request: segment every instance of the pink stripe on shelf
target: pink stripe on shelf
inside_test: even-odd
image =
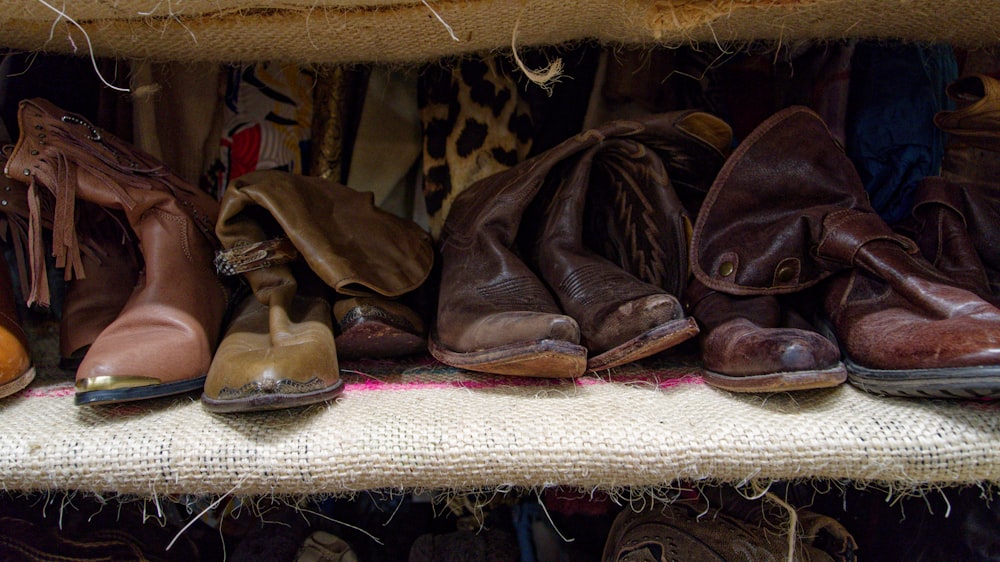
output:
[[[75,391],[74,386],[63,386],[51,387],[33,388],[29,387],[22,391],[18,396],[29,398],[60,398],[74,395]]]
[[[346,382],[345,392],[394,391],[448,389],[491,389],[505,387],[556,387],[568,385],[585,386],[604,384],[631,384],[640,383],[651,384],[660,389],[689,384],[703,384],[703,378],[694,375],[687,374],[662,378],[652,375],[628,376],[609,380],[595,377],[583,377],[575,379],[547,379],[514,377],[506,378],[489,378],[482,380],[428,381],[389,382],[367,377],[363,380]]]

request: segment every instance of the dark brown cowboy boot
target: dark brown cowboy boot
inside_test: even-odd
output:
[[[357,315],[382,329],[369,332],[372,346],[395,347],[408,332],[397,326],[409,321],[395,307],[380,305],[383,299],[397,297],[418,288],[429,275],[434,259],[429,235],[416,225],[375,207],[372,194],[359,192],[333,181],[276,171],[257,171],[232,181],[224,194],[216,230],[224,248],[217,262],[226,274],[243,274],[253,292],[240,306],[217,351],[206,381],[202,401],[211,411],[226,412],[283,408],[325,401],[339,394],[344,386],[339,376],[338,355],[330,309],[324,293],[331,289],[351,301],[343,310],[363,309]],[[392,350],[381,350],[382,355],[393,355]]]
[[[735,296],[710,289],[694,278],[685,293],[686,304],[692,316],[698,320],[701,331],[699,341],[704,369],[704,380],[710,385],[736,392],[773,392],[824,388],[838,385],[846,380],[848,374],[840,360],[840,352],[834,344],[811,328],[808,323],[774,295]]]
[[[126,401],[169,395],[200,389],[213,356],[229,294],[215,273],[212,262],[217,241],[213,231],[219,205],[209,195],[179,179],[155,159],[93,125],[81,116],[65,112],[44,99],[22,100],[18,115],[21,134],[4,171],[8,176],[29,183],[32,189],[47,188],[55,197],[53,221],[53,251],[57,264],[75,278],[85,276],[76,226],[76,198],[123,213],[140,246],[145,267],[120,314],[94,341],[76,373],[76,403],[87,404]],[[30,228],[42,228],[34,221]]]
[[[830,335],[838,340],[851,381],[869,392],[900,395],[977,396],[1000,394],[1000,310],[969,291],[953,287],[948,278],[924,260],[912,240],[894,233],[871,208],[856,171],[819,116],[805,107],[790,107],[767,119],[740,145],[723,168],[705,200],[694,229],[692,264],[696,277],[709,288],[735,295],[791,294],[825,281],[824,311]]]
[[[1000,80],[980,74],[961,77],[947,86],[946,93],[956,105],[956,110],[939,111],[934,117],[934,124],[948,135],[942,165],[942,175],[951,180],[995,181],[1000,173]]]
[[[722,158],[717,148],[689,131],[707,115],[699,112],[681,112],[648,117],[644,122],[614,122],[582,133],[518,165],[477,182],[457,197],[446,222],[441,239],[442,273],[436,323],[429,348],[437,359],[452,366],[487,372],[525,376],[570,377],[582,375],[587,367],[587,349],[581,345],[580,327],[575,319],[562,311],[548,288],[521,258],[522,218],[530,207],[545,208],[545,195],[539,195],[545,185],[552,185],[575,159],[613,139],[630,139],[662,155],[668,175],[675,187],[708,182]],[[537,230],[537,225],[528,225],[527,230]],[[531,245],[538,239],[528,236]]]
[[[563,311],[580,325],[583,345],[588,348],[587,369],[596,371],[621,365],[663,351],[684,341],[699,333],[695,320],[687,316],[676,296],[640,279],[586,247],[583,242],[583,224],[588,196],[591,191],[616,192],[631,188],[641,192],[673,194],[662,156],[639,143],[643,139],[640,133],[637,138],[611,138],[580,153],[551,181],[558,182],[558,187],[545,212],[544,223],[536,244],[534,265],[555,295]],[[673,233],[676,238],[665,243],[663,248],[678,250],[665,260],[675,263],[670,280],[661,280],[665,285],[680,286],[687,278],[687,234],[684,230],[686,212],[675,195],[664,204],[674,212],[663,213],[677,219],[659,226]]]

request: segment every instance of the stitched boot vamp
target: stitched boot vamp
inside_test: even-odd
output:
[[[214,411],[254,410],[280,408],[328,399],[339,392],[342,383],[339,378],[337,355],[331,328],[330,309],[326,300],[296,296],[287,308],[273,301],[269,306],[252,297],[246,299],[237,311],[217,351],[207,378],[202,400]]]

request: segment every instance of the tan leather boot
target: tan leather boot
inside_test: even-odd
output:
[[[201,400],[210,411],[225,412],[286,408],[329,400],[343,390],[330,307],[317,285],[349,297],[397,297],[418,288],[429,275],[434,259],[429,235],[413,223],[376,208],[372,194],[359,192],[332,181],[276,171],[257,171],[231,181],[224,195],[216,231],[225,250],[219,254],[220,271],[244,276],[253,292],[236,312],[211,365]],[[370,309],[363,312],[367,319],[388,329],[395,324],[375,321]],[[391,337],[380,342],[395,345],[396,341]]]
[[[694,228],[692,264],[696,277],[709,288],[735,295],[790,294],[824,282],[824,311],[829,334],[839,342],[851,382],[873,393],[912,396],[982,396],[1000,394],[1000,310],[969,291],[953,287],[949,279],[921,257],[914,242],[893,232],[871,208],[856,171],[819,116],[805,107],[790,107],[767,119],[737,148],[708,193]]]
[[[108,210],[84,201],[77,201],[78,217],[77,225],[82,249],[81,260],[87,277],[68,280],[62,302],[59,339],[60,369],[75,371],[95,339],[118,316],[135,285],[139,270],[138,250],[130,234],[124,226],[125,220]],[[30,205],[28,185],[3,176],[0,180],[0,215],[3,223],[0,228],[12,244],[18,264],[23,299],[28,304],[49,305],[49,292],[41,240],[29,240],[29,225],[32,205],[36,206],[43,228],[51,232],[54,201],[47,191],[31,194],[37,200]],[[34,270],[42,275],[29,280],[28,273]],[[0,156],[0,161],[6,164],[7,156]]]
[[[53,218],[53,251],[57,264],[77,279],[85,275],[77,229],[75,203],[79,199],[123,213],[141,248],[144,267],[120,314],[96,339],[77,370],[76,404],[94,404],[152,398],[200,389],[213,356],[229,294],[216,275],[212,263],[217,242],[213,229],[218,210],[217,202],[197,188],[183,182],[159,162],[75,114],[66,113],[45,99],[22,100],[18,115],[21,135],[4,170],[8,176],[29,183],[32,189],[46,188],[56,197]],[[35,220],[30,228],[42,228]]]
[[[31,383],[35,376],[35,370],[32,365],[29,349],[29,342],[18,317],[11,274],[5,258],[0,252],[0,398],[9,396],[21,390]]]

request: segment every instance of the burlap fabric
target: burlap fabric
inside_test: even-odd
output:
[[[39,0],[5,0],[0,3],[0,47],[88,55],[87,32],[95,55],[160,60],[237,62],[263,60],[309,63],[426,61],[447,55],[510,47],[514,39],[519,46],[550,45],[591,38],[610,44],[684,44],[692,42],[730,42],[764,38],[786,42],[803,39],[886,38],[946,42],[969,47],[997,44],[1000,35],[994,23],[1000,19],[1000,3],[977,0],[629,0],[609,2],[605,0],[446,0],[409,1],[389,0],[281,0],[277,1],[219,0],[118,0],[114,2],[43,2]]]
[[[776,395],[736,395],[706,386],[693,366],[660,360],[587,375],[577,380],[510,378],[462,372],[428,359],[408,363],[356,362],[340,364],[347,388],[336,402],[294,410],[242,415],[210,415],[192,395],[100,407],[74,406],[72,378],[39,358],[39,379],[23,392],[0,402],[0,488],[7,490],[71,490],[151,496],[185,494],[337,494],[369,489],[462,491],[494,487],[563,485],[616,492],[625,487],[670,485],[679,480],[711,483],[821,478],[885,484],[898,491],[926,485],[961,484],[1000,480],[1000,402],[918,400],[875,397],[850,387]]]

